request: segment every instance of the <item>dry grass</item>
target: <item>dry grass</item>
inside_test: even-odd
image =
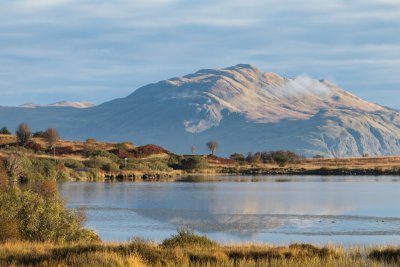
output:
[[[298,163],[294,164],[289,164],[284,167],[279,167],[278,165],[274,164],[255,163],[251,164],[246,163],[242,164],[236,163],[235,165],[229,164],[230,165],[222,164],[211,164],[211,167],[217,170],[224,168],[233,168],[237,170],[243,170],[251,168],[258,168],[262,169],[282,171],[287,170],[303,170],[334,169],[344,169],[353,170],[351,169],[360,170],[364,169],[381,170],[383,171],[388,170],[400,170],[400,156],[383,156],[381,157],[364,157],[342,158],[311,159],[305,159]]]
[[[94,244],[77,244],[55,245],[47,243],[9,242],[0,245],[0,266],[135,266],[139,267],[144,266],[241,266],[343,266],[400,266],[400,249],[395,247],[377,248],[355,248],[346,250],[340,247],[320,247],[304,244],[295,244],[290,246],[246,245],[225,246],[217,245],[209,246],[205,244],[199,244],[176,246],[170,247],[137,240],[130,243],[118,244],[114,243]]]

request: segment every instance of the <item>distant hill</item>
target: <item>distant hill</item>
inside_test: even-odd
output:
[[[60,101],[62,102],[58,102],[46,105],[41,105],[33,103],[28,103],[20,105],[19,107],[24,108],[29,108],[48,107],[66,107],[81,108],[85,108],[94,107],[95,105],[95,104],[87,102],[82,102],[64,101]]]
[[[0,126],[5,125],[12,129],[21,121],[28,122],[36,131],[50,126],[58,128],[64,138],[77,139],[95,138],[99,140],[116,141],[130,140],[138,144],[156,143],[176,153],[189,153],[191,144],[197,146],[199,153],[206,153],[205,143],[210,140],[216,140],[220,145],[219,154],[226,155],[235,152],[261,151],[283,149],[293,150],[297,153],[309,156],[319,154],[330,157],[370,155],[400,155],[400,113],[396,110],[365,101],[325,80],[318,81],[307,77],[285,78],[273,73],[263,72],[251,65],[241,64],[229,68],[200,70],[196,73],[147,85],[138,89],[127,97],[113,100],[94,107],[85,108],[44,106],[32,109],[22,108],[0,107]]]

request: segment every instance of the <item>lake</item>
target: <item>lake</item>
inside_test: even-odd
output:
[[[137,236],[156,241],[162,240],[174,234],[179,227],[188,227],[217,241],[225,243],[242,242],[284,244],[295,242],[304,242],[318,244],[332,243],[346,245],[400,244],[400,177],[392,176],[262,176],[224,177],[218,176],[205,179],[193,179],[198,182],[190,182],[191,178],[182,182],[144,182],[136,183],[130,182],[100,183],[68,182],[60,185],[61,194],[68,202],[68,206],[73,208],[85,207],[87,212],[87,227],[95,230],[106,241],[125,241]]]

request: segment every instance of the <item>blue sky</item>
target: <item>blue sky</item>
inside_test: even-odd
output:
[[[0,5],[0,105],[17,105],[28,102],[44,104],[64,100],[100,102],[127,95],[139,87],[148,83],[193,72],[199,69],[230,66],[239,63],[251,63],[266,71],[272,71],[288,77],[307,75],[320,79],[328,79],[365,99],[400,109],[400,25],[400,1],[396,0],[311,0],[307,1],[283,0],[184,0],[139,0],[135,1],[121,0],[106,1],[98,0],[1,0]]]

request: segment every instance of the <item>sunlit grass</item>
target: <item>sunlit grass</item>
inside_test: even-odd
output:
[[[399,266],[400,260],[400,248],[395,247],[357,248],[345,248],[333,246],[326,246],[320,247],[307,244],[293,244],[289,246],[254,245],[250,244],[242,245],[221,245],[209,240],[203,236],[197,236],[192,233],[181,231],[175,236],[159,244],[138,239],[125,243],[80,243],[58,244],[22,242],[18,241],[0,244],[0,266],[133,266],[137,267],[146,266],[238,266],[246,267],[255,266],[364,266]]]

